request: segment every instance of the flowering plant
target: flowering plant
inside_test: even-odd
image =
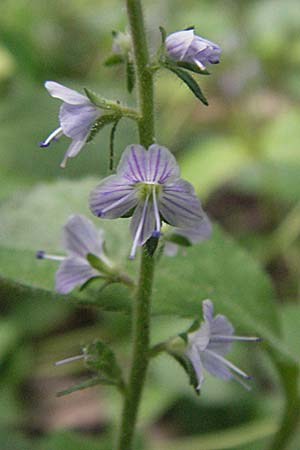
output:
[[[156,139],[154,97],[154,84],[156,72],[167,69],[176,75],[203,105],[209,104],[198,83],[220,59],[221,49],[218,45],[195,34],[194,29],[186,29],[168,34],[161,28],[162,44],[153,55],[149,52],[140,0],[127,0],[128,32],[113,32],[112,54],[105,65],[123,64],[129,93],[135,89],[138,106],[131,108],[117,100],[109,100],[87,88],[81,93],[53,81],[47,81],[44,85],[51,96],[62,101],[59,113],[59,126],[39,146],[46,147],[64,135],[71,140],[60,167],[65,167],[68,159],[76,156],[105,127],[110,128],[109,151],[109,174],[86,187],[79,181],[52,195],[64,205],[62,237],[63,254],[38,250],[35,257],[40,260],[49,260],[34,266],[35,274],[24,264],[28,279],[36,277],[38,281],[29,286],[20,275],[20,284],[13,284],[8,263],[8,280],[0,288],[7,298],[13,290],[24,302],[32,296],[73,303],[111,312],[126,312],[132,323],[131,363],[125,364],[126,354],[119,359],[110,345],[97,337],[91,342],[85,343],[76,356],[64,355],[58,366],[75,361],[85,364],[89,375],[87,379],[60,392],[63,395],[97,385],[108,385],[117,388],[123,399],[123,410],[114,450],[131,450],[136,447],[136,433],[139,409],[152,359],[161,354],[173,357],[184,370],[197,394],[210,395],[209,381],[204,383],[207,374],[225,381],[236,380],[248,390],[261,381],[259,375],[251,382],[247,372],[255,374],[255,348],[265,348],[281,376],[287,402],[282,421],[274,438],[272,450],[283,450],[300,411],[297,384],[299,373],[298,362],[281,340],[278,317],[274,307],[274,292],[267,277],[256,262],[217,225],[213,225],[198,196],[205,167],[197,166],[195,172],[200,186],[193,186],[187,173],[180,170],[182,153],[175,139],[171,146]],[[152,316],[163,314],[195,320],[188,330],[180,323],[179,329],[156,343],[152,333]],[[132,119],[139,135],[130,143],[128,135],[117,162],[114,151],[117,126],[125,118]],[[250,346],[253,350],[247,361],[237,354],[226,357],[236,341],[259,342],[263,336],[263,344]],[[84,215],[75,211],[69,216],[72,206],[71,197],[79,204],[82,198]],[[54,229],[60,220],[54,208],[48,205]],[[239,389],[240,395],[249,395],[235,383],[228,383],[229,389]],[[49,281],[55,274],[54,292],[49,289]],[[51,249],[54,244],[46,240],[41,247]],[[203,320],[200,324],[199,311],[202,303]],[[114,253],[127,259],[120,262]],[[180,151],[176,160],[176,144]]]

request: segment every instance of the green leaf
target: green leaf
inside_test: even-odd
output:
[[[121,64],[125,62],[125,60],[123,56],[119,54],[112,54],[105,60],[104,65],[108,67],[110,67],[116,65]]]
[[[176,64],[172,64],[168,61],[163,64],[167,69],[171,71],[181,79],[188,87],[199,100],[206,106],[208,106],[208,102],[206,98],[202,92],[199,86],[192,76],[185,71],[179,68],[178,68]]]
[[[280,341],[280,329],[276,307],[276,297],[270,280],[258,263],[231,238],[216,226],[212,238],[207,241],[186,249],[186,256],[179,255],[173,258],[163,257],[157,266],[153,294],[153,314],[166,314],[197,319],[201,318],[201,301],[208,297],[214,302],[216,311],[226,314],[238,331],[243,333],[256,334],[264,338],[264,344],[280,350],[282,354],[292,357]],[[24,287],[42,289],[47,292],[39,292],[50,300],[53,294],[58,301],[66,302],[69,296],[59,296],[50,292],[53,287],[54,274],[57,269],[57,263],[53,261],[39,261],[34,258],[35,250],[42,248],[52,251],[58,251],[61,228],[70,213],[87,211],[86,200],[92,187],[97,183],[93,179],[73,182],[67,181],[37,187],[28,194],[18,196],[1,207],[0,244],[8,246],[0,248],[0,271],[3,276],[16,280],[19,284],[13,285],[12,292],[18,291],[20,282]],[[131,307],[131,299],[127,288],[119,284],[112,284],[99,293],[93,289],[87,289],[81,293],[75,291],[70,297],[79,303],[89,302],[97,305],[104,310],[129,312]],[[136,273],[138,261],[127,261],[130,243],[127,219],[113,220],[94,220],[106,231],[105,238],[109,255],[125,261],[129,272]],[[27,298],[32,294],[28,291]]]
[[[126,71],[127,89],[129,93],[131,93],[135,85],[135,70],[133,62],[128,59],[130,58],[127,58],[126,63]]]

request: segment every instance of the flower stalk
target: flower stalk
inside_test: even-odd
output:
[[[135,303],[133,313],[133,348],[132,363],[129,376],[127,393],[125,397],[117,446],[117,450],[132,450],[133,441],[139,405],[145,380],[149,357],[150,327],[150,309],[154,270],[154,257],[149,255],[144,244],[142,251],[138,284],[135,296]],[[154,139],[153,77],[152,72],[149,68],[149,55],[147,46],[142,8],[140,0],[126,0],[127,12],[133,45],[134,60],[137,82],[137,90],[140,118],[138,125],[140,142],[146,149],[153,143]]]

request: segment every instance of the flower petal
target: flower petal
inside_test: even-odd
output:
[[[143,201],[139,202],[135,210],[130,224],[130,228],[133,239],[137,236],[137,240],[136,244],[139,246],[143,245],[151,236],[155,228],[155,217],[153,209],[153,205],[152,201],[147,200],[147,204]]]
[[[63,246],[68,251],[71,256],[80,256],[84,258],[90,253],[100,257],[103,253],[103,231],[96,229],[93,223],[84,216],[78,214],[70,217],[63,228]]]
[[[143,146],[136,144],[134,144],[127,147],[126,148],[123,153],[117,168],[117,174],[121,176],[127,180],[131,183],[139,182],[147,180],[147,163],[148,159],[147,156],[147,152]]]
[[[111,175],[99,183],[91,192],[89,202],[91,211],[96,215],[111,219],[121,217],[135,207],[138,201],[134,187],[125,179],[117,175]]]
[[[206,214],[204,214],[203,219],[198,225],[194,227],[190,227],[176,228],[170,229],[170,231],[166,237],[167,240],[170,237],[178,235],[183,237],[188,240],[191,244],[195,244],[202,241],[209,239],[212,231],[212,227],[210,222]]]
[[[212,355],[204,351],[201,355],[202,357],[202,362],[205,369],[210,373],[215,376],[224,380],[228,380],[232,378],[232,375],[230,371],[222,362],[217,359]]]
[[[199,352],[205,350],[209,343],[210,337],[210,328],[209,323],[205,321],[201,325],[199,329],[194,332],[188,334],[188,340],[190,345],[192,346],[196,346]]]
[[[92,268],[86,260],[82,258],[78,257],[74,257],[70,256],[63,261],[60,266],[56,273],[55,282],[55,287],[56,291],[60,293],[65,294],[69,292],[79,285],[83,284],[91,278],[99,276],[99,272]]]
[[[175,32],[167,36],[165,43],[167,52],[170,57],[175,60],[183,60],[194,38],[194,30],[192,29],[190,30],[186,30]]]
[[[99,109],[94,106],[89,104],[85,105],[71,105],[67,103],[63,103],[60,108],[59,118],[62,129],[64,134],[68,137],[79,140],[85,140],[95,120],[99,117],[100,113]]]
[[[203,382],[204,381],[203,368],[199,352],[197,350],[195,347],[190,347],[186,352],[187,357],[189,358],[193,366],[197,379],[198,383],[197,390],[200,390]]]
[[[165,221],[170,224],[177,227],[197,227],[202,221],[205,214],[202,209],[201,204],[191,184],[183,180],[179,179],[176,182],[164,185],[159,200],[159,209]]]
[[[56,82],[52,81],[46,81],[45,86],[49,93],[52,97],[57,98],[63,101],[72,105],[78,105],[91,104],[91,103],[88,98],[74,90],[66,87]]]
[[[179,167],[174,156],[167,148],[154,144],[149,147],[147,154],[148,160],[147,169],[147,181],[163,184],[169,182],[169,183],[178,179],[180,174]]]

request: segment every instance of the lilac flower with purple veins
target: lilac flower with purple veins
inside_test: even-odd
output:
[[[170,58],[174,60],[196,64],[201,70],[205,70],[208,64],[217,64],[219,61],[221,50],[218,45],[199,36],[195,35],[193,29],[192,29],[175,32],[167,36],[165,43],[167,53]]]
[[[88,280],[95,277],[106,277],[105,273],[102,273],[91,266],[87,259],[87,254],[92,254],[99,258],[102,263],[103,267],[107,267],[108,272],[113,266],[104,253],[103,247],[104,243],[102,230],[97,230],[92,223],[92,222],[82,215],[72,215],[63,228],[62,240],[63,246],[68,254],[68,256],[49,255],[42,251],[38,251],[36,255],[38,259],[46,259],[58,261],[61,263],[55,277],[55,288],[57,292],[64,294],[69,292],[79,285],[83,285]]]
[[[196,227],[192,228],[174,228],[164,236],[166,241],[164,249],[164,254],[171,257],[176,255],[178,251],[178,246],[186,246],[195,244],[210,238],[212,230],[211,224],[206,214],[204,214],[203,219]],[[184,240],[180,243],[180,239]]]
[[[50,81],[46,81],[45,86],[51,96],[64,101],[60,108],[59,116],[60,126],[49,135],[46,140],[40,143],[40,147],[48,147],[52,141],[56,141],[63,135],[64,135],[72,139],[72,141],[65,154],[65,155],[60,167],[64,168],[68,158],[76,156],[80,151],[86,142],[92,126],[95,121],[101,114],[101,110],[91,103],[91,101],[85,96],[56,82]]]
[[[188,347],[186,351],[186,355],[190,360],[193,366],[198,382],[197,390],[199,391],[204,380],[203,368],[213,375],[224,380],[234,379],[238,381],[247,389],[250,387],[240,379],[250,379],[251,377],[224,358],[224,355],[229,352],[233,341],[259,341],[261,338],[253,337],[243,337],[234,335],[234,329],[232,325],[225,316],[219,314],[213,317],[213,303],[209,300],[205,300],[202,304],[204,321],[198,330],[188,334]]]
[[[112,219],[133,213],[130,227],[133,238],[133,243],[129,258],[134,258],[138,246],[143,245],[151,236],[158,237],[161,233],[162,220],[175,227],[182,227],[195,228],[203,220],[204,212],[191,184],[179,178],[179,168],[174,157],[167,148],[154,144],[149,147],[148,151],[140,145],[132,145],[127,147],[124,152],[117,168],[117,173],[104,179],[90,194],[90,207],[93,213],[100,217]]]

